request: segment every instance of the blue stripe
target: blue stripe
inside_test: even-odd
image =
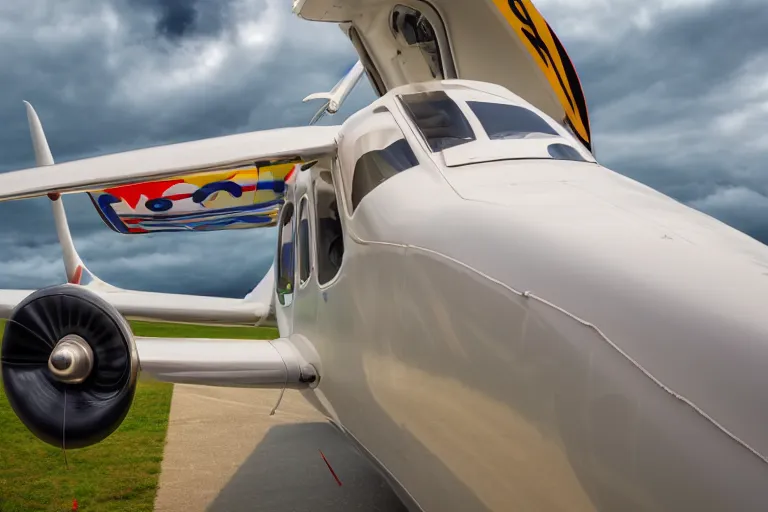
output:
[[[274,206],[280,206],[284,203],[284,199],[278,199],[262,203],[222,209],[210,209],[206,211],[193,212],[181,214],[157,215],[135,214],[123,214],[122,217],[128,217],[143,220],[175,220],[192,219],[202,217],[232,213],[250,212],[257,213],[266,213],[275,210]]]

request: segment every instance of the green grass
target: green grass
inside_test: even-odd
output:
[[[152,511],[160,472],[172,393],[172,385],[142,379],[139,383],[133,405],[125,420],[115,433],[101,443],[91,447],[67,452],[68,469],[61,451],[38,440],[21,423],[10,408],[4,393],[0,393],[0,512],[55,511],[71,511],[73,498],[77,498],[80,511],[117,512],[129,512]],[[136,336],[259,339],[272,339],[277,337],[277,330],[269,328],[247,328],[216,327],[140,322],[130,322]],[[4,322],[0,319],[0,333],[4,328]]]
[[[231,327],[209,326],[163,323],[130,321],[135,336],[160,337],[187,337],[210,338],[249,339],[276,339],[279,335],[276,328],[262,327]]]

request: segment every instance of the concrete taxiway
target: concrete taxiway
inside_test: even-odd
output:
[[[279,391],[205,387],[176,384],[172,400],[167,439],[155,507],[155,512],[242,511],[303,512],[348,511],[405,512],[405,509],[381,477],[354,448],[347,444],[341,434],[307,403],[299,393],[287,390],[276,415],[268,416],[279,396]],[[320,449],[343,485],[339,486],[320,454]]]

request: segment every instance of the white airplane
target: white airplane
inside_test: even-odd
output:
[[[600,165],[594,158],[586,105],[574,68],[553,32],[529,1],[307,0],[294,3],[294,12],[305,19],[337,23],[347,32],[361,60],[332,92],[308,98],[326,100],[325,111],[335,112],[364,70],[380,97],[339,126],[308,126],[248,133],[54,164],[37,116],[28,106],[37,167],[0,175],[0,201],[50,195],[69,283],[38,291],[0,291],[0,315],[8,318],[1,350],[5,390],[16,414],[37,437],[57,447],[77,448],[101,441],[116,429],[130,407],[139,371],[169,382],[300,390],[381,471],[410,511],[534,510],[551,511],[768,510],[768,315],[768,247],[728,226]],[[88,192],[108,226],[123,233],[278,226],[274,269],[242,300],[150,293],[114,288],[89,273],[74,250],[60,194]],[[125,317],[185,322],[260,325],[273,310],[281,336],[271,342],[134,338]]]

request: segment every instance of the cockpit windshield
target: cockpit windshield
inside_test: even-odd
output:
[[[434,91],[404,95],[400,97],[410,118],[417,127],[433,152],[436,152],[476,140],[474,131],[458,105],[443,91]]]
[[[523,138],[533,135],[547,135],[556,136],[560,135],[545,120],[529,109],[516,105],[474,101],[468,101],[467,104],[479,121],[491,140],[498,140],[514,138]]]

